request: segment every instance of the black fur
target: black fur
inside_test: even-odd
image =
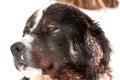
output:
[[[25,29],[24,30],[24,36],[26,33],[35,36],[35,40],[31,43],[32,45],[32,49],[30,55],[33,57],[29,58],[27,58],[27,54],[24,54],[25,61],[28,66],[31,66],[36,68],[40,68],[45,72],[43,73],[49,75],[54,79],[63,80],[99,80],[99,74],[107,73],[106,72],[106,68],[108,67],[110,59],[110,55],[111,51],[110,44],[104,33],[104,32],[98,25],[98,24],[85,14],[77,8],[76,7],[64,4],[57,3],[48,7],[43,13],[42,18],[41,18],[37,27],[34,31],[30,32],[30,28],[32,24],[34,24],[34,21],[30,21],[35,18],[33,16],[36,14],[33,14],[30,18],[27,23],[31,24],[30,26],[26,25]],[[80,78],[80,75],[84,76],[84,79]],[[79,74],[79,79],[74,78],[78,77]],[[63,72],[65,74],[60,74]],[[31,64],[31,63],[31,62],[35,64]]]
[[[92,20],[86,15],[81,11],[78,9],[71,6],[66,5],[62,4],[54,4],[47,8],[47,9],[43,16],[48,16],[52,19],[51,20],[55,21],[55,22],[65,26],[67,28],[66,33],[67,34],[71,35],[70,36],[69,39],[73,41],[73,44],[75,44],[79,45],[79,49],[81,50],[80,54],[78,49],[77,53],[78,51],[77,55],[79,59],[77,59],[75,63],[72,63],[76,66],[81,70],[83,65],[83,71],[85,71],[88,76],[88,80],[97,80],[97,75],[96,71],[92,65],[95,63],[88,60],[93,57],[92,56],[93,53],[90,52],[85,49],[90,47],[86,47],[86,33],[88,29],[90,33],[93,37],[97,38],[96,39],[98,44],[99,44],[103,51],[103,59],[102,57],[100,65],[104,65],[104,67],[107,67],[109,63],[110,59],[110,55],[111,51],[110,45],[108,40],[105,36],[104,33],[100,27],[98,27],[97,23],[96,23]],[[74,27],[76,29],[70,29],[70,27]],[[73,30],[71,33],[70,30]],[[67,32],[68,29],[68,34]]]

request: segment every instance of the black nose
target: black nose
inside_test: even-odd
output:
[[[16,43],[11,46],[11,48],[12,54],[15,55],[19,54],[24,51],[25,45],[23,43],[19,42]]]

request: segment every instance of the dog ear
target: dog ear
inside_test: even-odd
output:
[[[103,59],[103,52],[101,47],[97,42],[96,38],[91,35],[90,33],[86,33],[86,35],[83,35],[82,39],[84,40],[82,41],[84,42],[80,41],[80,39],[73,39],[72,43],[71,41],[70,44],[70,58],[71,62],[76,69],[77,67],[77,69],[82,71],[88,76],[86,77],[90,79],[91,80],[98,78],[97,77],[97,75],[96,68],[100,65],[101,61],[102,57]]]
[[[90,32],[91,35],[95,38],[96,38],[97,43],[100,45],[101,49],[103,52],[103,56],[101,60],[101,64],[105,66],[105,67],[108,66],[110,59],[110,54],[112,51],[110,43],[108,39],[105,35],[104,30],[103,32],[102,28],[99,27],[98,23],[97,23],[89,18],[90,17],[86,16],[86,19],[88,23],[88,28]]]
[[[93,41],[95,42],[91,44],[94,44],[90,46],[94,46],[93,47],[97,44],[99,46],[97,46],[99,50],[102,50],[97,52],[96,50],[96,54],[100,53],[101,51],[103,54],[103,56],[101,60],[101,64],[105,66],[108,66],[110,59],[110,54],[112,50],[110,46],[109,40],[106,37],[103,30],[97,25],[99,24],[94,21],[88,16],[79,10],[79,15],[75,15],[76,17],[71,18],[75,20],[73,21],[76,21],[74,25],[76,26],[76,29],[78,33],[74,33],[77,35],[75,37],[73,34],[72,39],[72,43],[71,41],[70,46],[73,46],[69,49],[74,49],[70,51],[73,53],[71,54],[75,54],[80,57],[77,58],[79,59],[75,59],[81,64],[83,64],[87,63],[87,62],[83,60],[87,60],[85,58],[90,56],[94,54],[95,52],[94,53],[90,51],[88,50],[90,49],[92,48],[88,46],[89,45],[85,43],[91,43],[92,40]],[[78,52],[80,54],[77,54]],[[87,50],[85,49],[89,49]],[[82,18],[79,18],[80,17]],[[79,41],[76,41],[77,40]]]
[[[69,53],[70,51],[70,56],[72,63],[78,66],[85,65],[83,66],[90,65],[99,65],[101,61],[101,60],[103,57],[103,51],[101,47],[102,46],[98,44],[100,43],[98,43],[96,38],[91,35],[90,33],[86,33],[86,35],[83,35],[82,39],[84,40],[82,42],[80,39],[76,39],[74,38],[70,43],[70,49]]]
[[[89,17],[83,13],[81,13],[80,16],[77,17],[76,18],[75,20],[73,17],[74,21],[77,20],[82,22],[73,22],[76,24],[74,24],[76,28],[76,31],[78,31],[73,33],[77,35],[75,36],[76,35],[72,35],[72,38],[70,44],[70,55],[71,63],[79,68],[80,66],[82,70],[85,71],[86,74],[88,74],[88,77],[92,79],[92,77],[95,78],[96,76],[96,66],[100,67],[99,66],[101,65],[105,67],[104,68],[108,66],[110,59],[110,55],[111,51],[110,44],[104,33],[100,27],[98,27],[97,23],[96,23]],[[82,15],[83,20],[80,20],[80,18],[77,18],[81,16]]]
[[[110,54],[112,51],[111,46],[109,42],[109,41],[105,35],[103,30],[99,27],[96,25],[94,24],[96,23],[91,24],[94,25],[94,26],[90,28],[90,31],[93,37],[95,37],[101,48],[103,52],[103,58],[101,60],[101,65],[102,63],[105,67],[108,66],[110,59]]]

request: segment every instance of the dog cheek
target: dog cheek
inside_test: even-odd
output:
[[[32,56],[31,61],[35,64],[32,66],[39,66],[39,63],[43,58],[42,52],[38,49],[36,49],[35,45],[32,49],[31,54],[31,58]]]
[[[37,46],[35,46],[32,48],[31,55],[31,61],[33,64],[32,63],[33,68],[34,66],[38,68],[41,68],[49,66],[51,64],[51,60],[49,59],[47,54],[46,54],[44,50],[41,50],[43,49]]]

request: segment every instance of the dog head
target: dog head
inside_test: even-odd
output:
[[[53,75],[59,70],[65,66],[67,65],[71,66],[76,69],[82,71],[86,71],[85,73],[87,74],[87,70],[89,70],[88,73],[91,72],[95,71],[96,69],[95,67],[100,65],[101,64],[105,66],[107,66],[109,62],[109,56],[110,50],[108,41],[104,35],[103,31],[98,27],[97,26],[90,18],[77,8],[76,7],[64,4],[57,3],[50,6],[46,9],[42,11],[40,10],[36,11],[28,20],[25,27],[23,34],[23,38],[22,41],[20,41],[12,45],[11,48],[14,57],[16,68],[20,70],[25,70],[29,67],[35,68],[38,69],[42,69],[42,73],[44,74]]]

